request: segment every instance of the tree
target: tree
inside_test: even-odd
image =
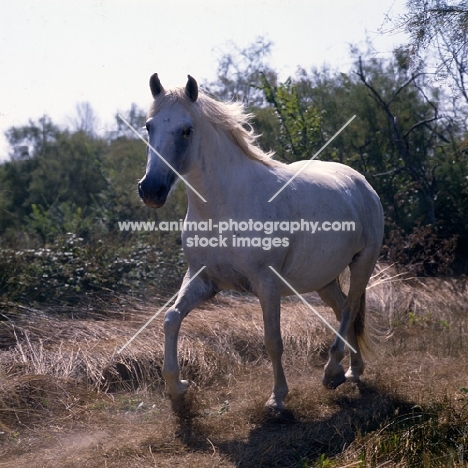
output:
[[[454,236],[465,236],[468,226],[468,150],[462,143],[464,134],[451,118],[439,110],[445,103],[446,95],[433,85],[430,75],[409,68],[398,52],[389,61],[367,55],[361,58],[356,50],[355,73],[345,74],[326,69],[314,70],[310,73],[300,69],[293,82],[302,106],[311,105],[321,111],[320,134],[326,142],[349,117],[356,113],[357,118],[320,154],[319,159],[343,162],[364,174],[381,198],[386,218],[386,251],[392,261],[401,260],[418,262],[421,270],[434,272],[436,262],[448,266],[453,259],[455,244]]]
[[[61,133],[59,128],[46,115],[36,121],[30,120],[29,125],[21,127],[11,127],[5,134],[11,148],[10,161],[6,162],[0,166],[0,182],[2,201],[2,208],[0,212],[0,229],[3,233],[8,227],[21,227],[21,220],[25,220],[31,210],[31,205],[29,201],[29,188],[39,164],[39,157],[46,154],[56,143]]]
[[[44,227],[56,226],[59,232],[66,230],[67,226],[76,225],[78,218],[91,220],[100,195],[107,185],[102,168],[102,159],[106,144],[100,139],[91,136],[82,131],[71,133],[67,130],[61,130],[46,117],[42,117],[38,122],[30,121],[28,126],[11,128],[6,133],[12,148],[28,147],[28,158],[15,158],[1,166],[0,181],[2,185],[4,202],[0,228],[4,229],[32,226],[45,242],[48,235],[56,234]]]
[[[29,120],[29,125],[21,127],[12,127],[6,131],[5,135],[12,150],[10,153],[10,159],[13,160],[33,158],[45,152],[47,147],[54,146],[61,132],[60,128],[52,122],[48,116],[45,115],[36,122]]]
[[[416,192],[420,194],[422,209],[426,223],[435,223],[435,210],[436,180],[429,152],[433,149],[434,140],[438,135],[436,127],[430,125],[439,119],[438,109],[436,105],[427,98],[422,88],[417,82],[424,75],[420,73],[412,73],[407,77],[404,68],[400,73],[400,79],[395,82],[394,90],[386,96],[371,82],[364,70],[362,59],[360,57],[356,73],[359,79],[370,92],[373,98],[385,114],[393,143],[398,155],[399,164],[394,166],[393,171],[404,170],[410,177]],[[399,117],[395,111],[399,108],[397,98],[404,95],[408,97],[415,93],[419,95],[418,109],[414,108],[411,118],[414,122],[401,124]],[[416,130],[421,128],[426,131],[416,134]],[[417,101],[413,97],[413,102]]]
[[[141,109],[134,103],[132,103],[130,109],[122,114],[125,119],[132,127],[138,131],[142,130],[145,125],[146,117],[146,113]],[[125,137],[133,140],[136,136],[133,131],[119,116],[119,114],[115,115],[116,130],[110,133],[110,140],[117,139],[115,138]]]
[[[424,52],[436,51],[436,72],[439,78],[448,82],[454,91],[454,98],[460,97],[465,100],[465,105],[468,104],[468,85],[467,81],[468,65],[468,0],[453,1],[441,0],[408,0],[407,5],[408,10],[406,14],[396,19],[395,24],[396,29],[404,30],[409,34],[410,40],[408,45],[405,49],[412,60],[416,68],[420,68],[424,59]]]
[[[217,78],[215,82],[207,84],[207,89],[219,99],[225,101],[240,101],[249,106],[263,107],[265,103],[264,96],[262,89],[262,75],[266,76],[271,84],[276,84],[276,73],[266,64],[266,60],[269,56],[273,45],[271,41],[259,36],[252,44],[242,49],[231,43],[228,46],[230,50],[222,54],[218,62]]]
[[[76,116],[71,118],[72,127],[71,130],[74,131],[80,131],[92,137],[96,136],[96,129],[98,124],[98,120],[92,107],[89,102],[82,102],[77,104],[75,108],[76,112]]]
[[[321,121],[320,113],[317,108],[301,100],[297,88],[290,78],[284,83],[277,86],[270,84],[266,76],[261,74],[262,88],[264,92],[266,101],[271,104],[276,113],[279,121],[280,129],[278,136],[278,143],[282,150],[281,155],[283,158],[290,162],[311,158],[318,139],[318,135]]]

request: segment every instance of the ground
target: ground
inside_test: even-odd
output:
[[[157,309],[156,302],[129,301],[127,305],[105,315],[76,309],[74,313],[52,313],[36,307],[25,317],[2,322],[0,360],[0,467],[159,467],[180,466],[207,467],[410,466],[463,466],[468,453],[467,383],[467,349],[466,282],[437,279],[401,281],[377,274],[368,293],[368,315],[374,330],[373,354],[367,356],[367,369],[360,384],[347,382],[336,390],[326,390],[320,383],[332,334],[308,309],[294,299],[284,299],[282,321],[285,348],[284,363],[290,389],[286,411],[274,414],[263,408],[272,386],[272,370],[262,345],[261,311],[257,300],[246,296],[227,294],[192,312],[183,324],[180,347],[182,374],[193,382],[184,405],[174,409],[166,396],[160,372],[162,360],[162,316],[158,317],[120,356],[117,351]],[[313,293],[306,297],[327,320],[336,325],[332,314]],[[3,304],[4,316],[14,306]]]

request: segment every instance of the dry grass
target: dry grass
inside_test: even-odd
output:
[[[164,395],[164,383],[160,372],[163,355],[162,317],[158,317],[120,356],[117,351],[158,307],[134,302],[131,313],[121,309],[112,314],[73,318],[35,310],[24,323],[22,317],[0,323],[0,342],[5,346],[0,352],[0,467],[15,466],[120,467],[175,466],[212,467],[405,466],[463,466],[468,455],[468,401],[466,352],[468,348],[467,286],[464,280],[430,279],[403,279],[382,268],[375,276],[368,294],[368,314],[374,329],[376,342],[362,385],[347,383],[335,391],[323,389],[320,380],[328,348],[333,338],[328,329],[295,298],[283,300],[284,361],[291,392],[287,400],[288,410],[280,414],[265,412],[263,405],[271,390],[272,370],[263,347],[261,313],[257,299],[227,294],[192,312],[183,325],[180,343],[180,360],[183,376],[195,382],[182,405],[173,409]],[[333,315],[314,294],[306,297],[333,324]]]

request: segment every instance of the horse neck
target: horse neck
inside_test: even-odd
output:
[[[188,189],[189,209],[200,212],[200,214],[214,216],[218,213],[224,213],[224,206],[230,206],[235,203],[236,197],[246,198],[257,182],[267,175],[269,168],[259,161],[248,157],[227,132],[219,132],[212,130],[212,134],[205,136],[201,142],[198,153],[194,156],[195,160],[194,165],[187,176],[187,181],[208,201],[204,202],[192,190]]]

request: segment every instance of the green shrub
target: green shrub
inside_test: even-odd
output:
[[[29,302],[76,303],[98,295],[143,293],[145,289],[172,290],[176,289],[184,272],[184,263],[181,249],[168,251],[163,236],[152,238],[142,236],[117,242],[115,234],[96,241],[86,241],[75,234],[69,233],[57,237],[53,243],[41,248],[16,250],[8,248],[1,249],[0,266],[0,297],[9,301]]]

